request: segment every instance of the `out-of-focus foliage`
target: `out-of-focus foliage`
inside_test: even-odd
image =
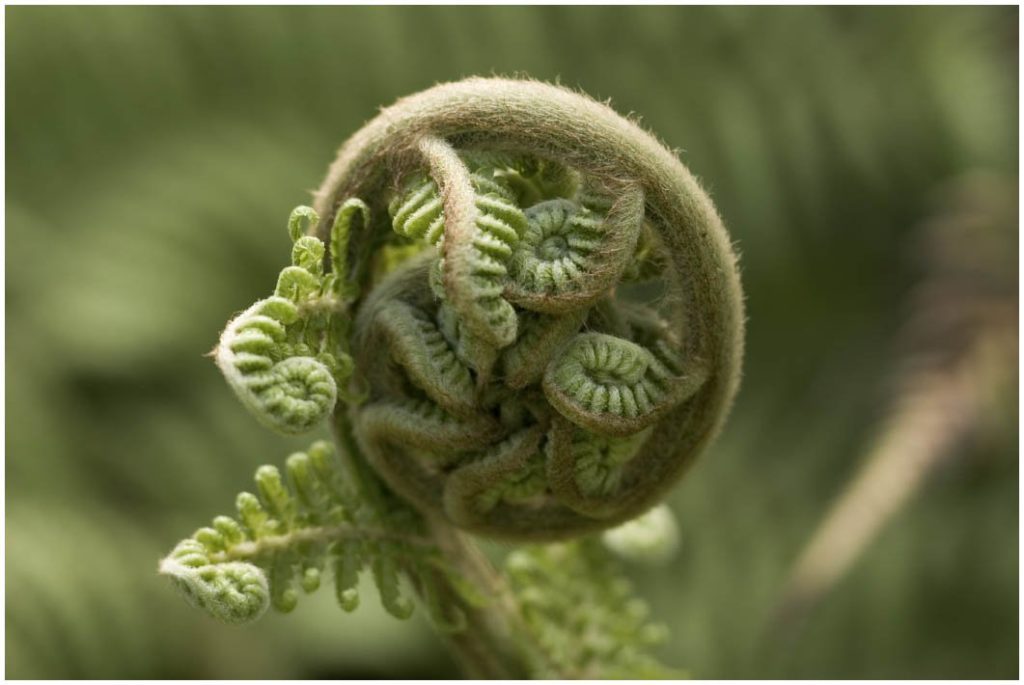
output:
[[[669,669],[650,656],[649,649],[664,640],[667,632],[663,625],[649,622],[649,606],[635,596],[632,584],[622,576],[613,558],[595,538],[586,538],[565,543],[525,546],[510,554],[505,565],[507,576],[521,610],[524,625],[531,638],[531,673],[537,679],[679,679],[687,677],[685,672]]]
[[[1018,656],[1017,425],[1005,421],[946,467],[880,536],[798,633],[780,639],[765,627],[792,560],[854,468],[885,406],[896,329],[908,314],[905,297],[921,274],[914,238],[944,183],[977,169],[1017,182],[1016,8],[125,8],[15,7],[6,11],[7,111],[6,303],[7,669],[8,677],[384,677],[454,675],[453,667],[423,620],[396,624],[370,603],[351,616],[325,600],[242,629],[218,625],[178,601],[155,572],[157,559],[181,531],[214,514],[257,466],[303,444],[271,435],[246,414],[206,357],[227,318],[263,293],[287,244],[281,213],[308,200],[339,143],[384,104],[437,82],[474,74],[519,72],[572,85],[638,114],[705,180],[741,250],[750,319],[745,383],[727,431],[675,494],[682,550],[669,567],[633,570],[634,582],[673,633],[664,660],[699,677],[1016,677]]]

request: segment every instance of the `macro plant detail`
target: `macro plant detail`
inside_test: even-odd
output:
[[[324,272],[325,245],[319,239],[302,235],[303,221],[319,218],[309,208],[299,207],[293,213],[288,222],[289,234],[293,242],[292,265],[281,271],[273,296],[257,302],[232,320],[224,330],[214,354],[216,363],[242,403],[265,425],[284,434],[297,434],[309,431],[325,419],[334,408],[339,393],[351,400],[345,389],[352,370],[351,356],[346,352],[348,324],[343,314],[350,295],[345,279],[345,263],[332,259],[330,272]],[[367,211],[366,206],[357,199],[344,204],[337,214],[330,240],[333,255],[343,253],[354,213]]]
[[[352,353],[369,394],[367,403],[350,412],[354,433],[369,461],[396,493],[464,529],[507,540],[556,539],[605,528],[640,514],[656,502],[719,428],[735,390],[742,344],[742,304],[732,251],[712,205],[679,161],[639,127],[597,103],[562,89],[531,82],[477,79],[442,86],[404,100],[384,112],[344,145],[317,196],[318,234],[326,237],[335,207],[355,196],[368,203],[370,222],[349,244],[350,269],[367,298],[357,311]],[[578,471],[609,472],[596,486],[570,466],[581,451],[589,455]],[[409,244],[424,246],[414,258]]]
[[[665,637],[665,626],[648,621],[649,607],[633,596],[631,585],[608,559],[601,545],[591,537],[567,542],[516,550],[507,560],[507,572],[521,602],[524,619],[537,633],[541,656],[532,666],[537,678],[674,679],[687,677],[684,672],[666,668],[650,656],[649,648],[662,642]]]
[[[421,590],[435,625],[455,630],[463,619],[442,604],[438,582],[442,575],[455,587],[468,588],[444,563],[415,513],[383,491],[373,491],[350,464],[343,463],[330,443],[318,441],[305,452],[293,453],[286,461],[286,478],[274,466],[262,466],[255,474],[256,494],[244,492],[236,498],[237,517],[220,516],[179,544],[161,564],[160,572],[170,577],[189,602],[228,623],[245,623],[260,617],[269,606],[286,613],[296,607],[300,589],[307,594],[319,589],[323,572],[329,567],[340,607],[350,612],[359,607],[358,576],[363,567],[370,567],[384,607],[397,618],[408,618],[413,610],[412,600],[401,593],[399,576],[404,574]]]
[[[399,588],[405,582],[423,599],[436,625],[444,628],[468,673],[482,675],[650,672],[655,662],[621,655],[642,653],[653,637],[629,603],[628,592],[600,556],[608,551],[590,534],[618,526],[653,508],[719,431],[738,385],[744,311],[734,255],[714,206],[676,156],[635,124],[585,96],[534,81],[471,79],[435,87],[384,110],[343,145],[311,207],[297,207],[288,222],[293,253],[272,294],[229,321],[214,352],[216,363],[243,404],[265,425],[284,434],[304,434],[328,419],[337,447],[320,442],[288,459],[285,477],[273,466],[257,471],[257,494],[239,495],[237,518],[220,517],[181,543],[160,566],[191,603],[230,623],[252,620],[270,606],[286,612],[330,570],[343,609],[356,608],[355,582],[362,567],[371,568],[384,608],[401,619],[411,615],[412,603]],[[606,599],[610,614],[580,609],[598,635],[607,628],[606,657],[584,664],[544,642],[565,615],[539,610],[567,592],[548,576],[578,564],[579,600],[597,608]],[[513,542],[574,541],[513,556],[507,579],[495,573],[464,533]],[[497,646],[511,635],[517,655]],[[525,588],[532,572],[546,588]]]

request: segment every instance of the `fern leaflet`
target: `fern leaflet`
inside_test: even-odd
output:
[[[367,492],[358,485],[361,480],[338,459],[330,443],[318,441],[305,452],[294,453],[286,461],[285,477],[275,466],[260,466],[255,475],[256,493],[242,492],[236,500],[237,517],[220,516],[178,544],[159,566],[191,604],[228,623],[247,623],[260,617],[271,606],[284,613],[295,608],[301,591],[309,594],[320,587],[323,574],[333,574],[337,598],[344,611],[353,611],[359,604],[357,585],[360,572],[370,568],[384,608],[397,618],[406,619],[413,613],[413,601],[402,592],[401,576],[423,595],[432,619],[441,629],[460,630],[462,621],[457,608],[436,602],[441,587],[452,587],[471,605],[481,602],[462,579],[444,564],[439,551],[425,533],[423,521],[415,512],[383,491]]]

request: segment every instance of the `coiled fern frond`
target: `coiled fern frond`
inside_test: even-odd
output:
[[[514,555],[509,573],[524,594],[512,596],[456,528],[505,540],[560,540],[611,528],[652,508],[720,429],[737,387],[742,344],[742,302],[734,255],[712,203],[677,158],[639,127],[592,100],[560,88],[524,81],[474,79],[437,87],[388,108],[344,145],[316,199],[317,210],[299,206],[288,221],[293,253],[272,294],[229,322],[214,354],[232,389],[261,422],[282,433],[305,433],[329,416],[342,461],[325,442],[287,459],[286,475],[267,465],[256,472],[257,493],[239,495],[237,518],[219,517],[176,547],[160,566],[191,603],[230,623],[253,621],[270,606],[287,612],[331,572],[340,606],[350,611],[359,603],[354,587],[361,568],[371,567],[385,609],[401,619],[410,616],[413,602],[400,591],[400,577],[408,580],[473,673],[512,677],[529,661],[535,674],[607,675],[661,672],[643,652],[654,636],[625,584],[587,541]],[[496,611],[477,611],[481,596],[495,595]],[[577,638],[564,631],[583,631],[578,650],[564,647]]]
[[[258,618],[270,607],[285,613],[295,608],[301,591],[308,594],[318,589],[324,575],[333,576],[337,600],[345,611],[354,611],[361,601],[356,586],[362,569],[370,568],[384,608],[395,617],[405,619],[413,613],[413,601],[400,590],[403,576],[424,595],[432,618],[444,629],[459,630],[462,618],[453,607],[439,603],[440,585],[462,588],[471,601],[479,601],[454,571],[446,567],[416,514],[391,497],[359,490],[357,473],[346,470],[329,442],[317,441],[305,452],[293,453],[287,460],[284,476],[275,466],[260,466],[255,475],[256,493],[244,492],[237,497],[235,517],[219,516],[179,544],[160,564],[160,573],[170,578],[188,602],[227,623],[248,623]]]
[[[347,412],[359,448],[388,485],[419,508],[470,531],[510,540],[563,538],[613,526],[638,515],[655,504],[720,428],[737,386],[742,343],[742,302],[732,248],[710,201],[677,158],[642,129],[598,103],[564,89],[526,81],[471,79],[434,88],[389,107],[345,144],[317,195],[318,235],[327,236],[339,208],[358,196],[376,217],[353,235],[346,255],[353,282],[366,297],[356,300],[351,352],[368,402]],[[412,242],[422,243],[422,250],[398,252]]]
[[[573,201],[558,199],[541,202],[530,207],[527,214],[529,228],[513,258],[513,280],[507,288],[507,296],[525,309],[555,314],[571,311],[596,302],[621,278],[629,262],[633,259],[642,224],[643,193],[636,184],[627,184],[612,195],[580,195]]]
[[[215,351],[216,362],[242,403],[265,425],[284,434],[307,433],[334,410],[339,392],[343,393],[352,369],[351,357],[346,353],[344,310],[351,291],[346,281],[344,263],[335,259],[331,273],[324,274],[325,246],[319,239],[302,234],[302,221],[318,222],[319,217],[308,207],[298,207],[289,219],[289,233],[293,241],[292,265],[281,271],[274,295],[257,302],[231,321],[225,329]],[[367,221],[367,207],[358,200],[351,200],[337,213],[330,239],[333,254],[344,254],[353,217],[359,211]]]

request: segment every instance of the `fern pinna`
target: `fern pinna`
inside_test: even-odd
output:
[[[300,589],[307,594],[320,588],[322,574],[328,569],[333,575],[337,600],[345,611],[354,611],[358,606],[357,578],[364,567],[371,568],[385,610],[399,618],[408,618],[413,610],[413,602],[400,591],[400,575],[409,578],[428,598],[427,604],[437,625],[457,630],[460,618],[435,601],[439,579],[444,577],[455,587],[464,587],[453,571],[445,567],[436,545],[427,537],[419,517],[399,501],[379,491],[376,498],[353,486],[360,481],[356,473],[346,471],[330,442],[318,441],[305,452],[294,453],[287,459],[285,478],[275,466],[262,466],[255,475],[256,494],[244,491],[236,498],[237,517],[219,516],[181,543],[161,563],[160,572],[171,577],[189,602],[228,623],[244,623],[258,618],[269,606],[286,613],[296,607]]]
[[[221,517],[179,545],[161,565],[190,601],[229,623],[254,619],[270,605],[287,612],[330,571],[343,609],[354,609],[359,569],[371,568],[385,608],[399,618],[413,611],[402,584],[422,598],[469,673],[484,676],[651,673],[654,668],[635,637],[643,633],[621,582],[612,580],[595,534],[636,518],[655,506],[722,426],[737,386],[742,348],[742,297],[730,242],[708,197],[674,155],[639,127],[599,103],[561,88],[528,81],[474,79],[436,87],[389,107],[343,145],[312,207],[299,207],[291,216],[292,264],[281,272],[275,292],[230,321],[215,351],[216,361],[239,398],[265,425],[284,433],[305,433],[329,418],[339,452],[322,442],[288,459],[285,477],[270,466],[257,471],[257,493],[239,496],[237,519]],[[503,577],[475,550],[466,532],[510,542],[573,541],[514,554]],[[608,643],[600,650],[564,651],[555,642],[570,639],[564,622],[586,625]],[[628,525],[610,538],[621,551],[636,535]],[[539,609],[538,596],[566,610]]]

